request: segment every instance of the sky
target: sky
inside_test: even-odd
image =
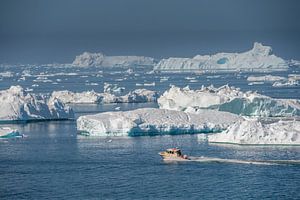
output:
[[[240,52],[250,49],[255,41],[272,46],[275,54],[287,59],[293,58],[300,60],[300,1],[296,0],[150,0],[18,0],[0,0],[0,63],[8,63],[12,64],[21,63],[39,64],[44,63],[70,63],[78,55],[85,51],[94,52],[102,52],[107,55],[140,55],[158,58],[171,57],[189,57],[199,54],[212,54],[218,52]]]

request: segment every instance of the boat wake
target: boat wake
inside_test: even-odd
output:
[[[300,160],[247,160],[233,159],[229,159],[210,157],[203,157],[205,156],[197,157],[191,156],[190,155],[189,160],[179,160],[177,161],[193,162],[212,163],[225,163],[240,164],[244,164],[263,165],[300,165]]]

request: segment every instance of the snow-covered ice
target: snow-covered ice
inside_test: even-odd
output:
[[[139,103],[152,102],[156,102],[159,95],[156,91],[153,91],[145,89],[137,89],[133,91],[132,91],[125,95],[121,96],[117,96],[113,94],[109,93],[98,93],[94,91],[76,92],[72,92],[67,90],[59,91],[54,91],[51,96],[50,99],[55,98],[59,99],[63,102],[65,103],[84,104],[98,104],[119,103]]]
[[[155,60],[153,58],[141,56],[107,56],[101,53],[94,53],[84,52],[84,53],[76,57],[72,64],[75,66],[85,67],[90,66],[114,67],[116,66],[123,67],[145,66],[152,66],[155,64]]]
[[[164,109],[177,110],[184,110],[188,107],[194,107],[211,109],[215,109],[220,111],[224,111],[247,116],[273,117],[286,116],[300,116],[300,104],[299,100],[289,99],[276,99],[266,96],[250,91],[246,92],[242,92],[239,88],[231,87],[225,85],[218,88],[212,86],[206,87],[202,86],[202,88],[198,90],[192,90],[187,87],[183,88],[180,88],[173,86],[168,90],[164,92],[164,94],[158,98],[158,103],[160,108]]]
[[[192,58],[174,58],[162,59],[158,64],[154,66],[154,70],[159,71],[198,71],[207,71],[209,72],[217,70],[230,71],[254,71],[265,72],[287,70],[289,67],[288,62],[281,58],[276,56],[272,52],[272,48],[261,44],[256,42],[251,50],[241,53],[218,53],[214,55],[197,55]]]
[[[239,118],[238,116],[224,112],[216,113],[219,111],[212,111],[208,110],[201,114],[193,114],[186,112],[152,108],[144,108],[130,111],[108,112],[91,115],[80,116],[77,121],[77,127],[78,131],[93,136],[136,136],[153,135],[176,134],[208,133],[213,132],[219,132],[225,129]],[[219,116],[216,119],[216,114]]]
[[[279,82],[281,81],[274,82],[272,86],[275,87],[285,87],[296,86],[300,85],[299,81],[294,80],[290,79],[287,81]]]
[[[118,84],[114,84],[106,83],[105,81],[104,86],[104,93],[117,94],[123,93],[122,92],[126,89],[123,87],[119,87]]]
[[[0,91],[0,121],[14,121],[43,120],[66,119],[75,118],[72,109],[67,106],[65,106],[62,102],[55,98],[49,100],[45,97],[40,95],[40,96],[28,93],[20,86],[11,86],[9,89]]]
[[[300,145],[300,121],[282,121],[271,123],[265,124],[256,119],[246,119],[244,120],[240,120],[233,124],[226,130],[220,133],[209,135],[208,140],[209,142],[222,143],[240,144],[271,145],[269,144],[276,145]]]

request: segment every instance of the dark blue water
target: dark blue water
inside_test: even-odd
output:
[[[92,138],[76,136],[75,122],[69,121],[62,122],[44,122],[16,125],[28,138],[0,141],[0,199],[143,199],[217,199],[221,198],[232,199],[260,199],[264,198],[281,199],[300,199],[299,193],[300,181],[299,177],[300,165],[262,165],[188,162],[184,163],[164,163],[157,153],[168,147],[177,146],[183,149],[184,153],[196,156],[204,156],[224,158],[232,158],[248,160],[285,159],[300,159],[300,147],[251,147],[217,146],[208,145],[195,135],[123,138]]]
[[[197,162],[175,163],[164,163],[159,156],[157,152],[176,146],[182,149],[184,153],[194,156],[203,156],[230,159],[251,160],[300,160],[300,147],[281,147],[269,146],[263,147],[219,146],[207,144],[201,135],[188,135],[126,138],[102,138],[77,136],[76,121],[54,121],[9,125],[17,129],[28,137],[20,139],[0,140],[0,199],[222,199],[300,199],[300,165],[263,165],[224,163],[203,163]],[[136,72],[137,76],[111,71],[105,71],[97,77],[97,69],[64,69],[50,68],[31,68],[33,76],[20,80],[20,73],[23,69],[16,68],[10,69],[0,69],[13,71],[15,77],[3,78],[0,82],[0,89],[5,89],[12,85],[18,84],[30,88],[35,92],[47,93],[56,90],[67,89],[75,91],[93,90],[102,92],[104,82],[117,83],[121,86],[125,86],[126,92],[136,88],[147,88],[162,92],[172,84],[180,86],[190,85],[191,88],[198,88],[203,84],[208,85],[212,83],[217,86],[228,84],[240,87],[244,90],[257,90],[261,93],[275,97],[300,99],[300,87],[274,88],[269,84],[249,86],[246,80],[247,74],[222,74],[217,78],[210,78],[206,75],[186,74],[146,74],[142,71]],[[124,110],[130,110],[141,107],[158,107],[155,103],[141,104],[76,105],[71,105],[76,112],[76,116],[114,110],[117,106]],[[38,74],[43,73],[50,74],[76,72],[78,75],[57,75],[48,77],[51,81],[62,80],[59,84],[35,82]],[[150,83],[154,81],[157,86],[137,86],[136,83]],[[197,82],[191,82],[184,77],[196,77]],[[159,81],[163,76],[168,76],[170,80],[163,82]],[[293,71],[272,74],[286,76]],[[92,82],[99,85],[85,85]],[[122,81],[117,81],[121,78],[127,78]],[[38,83],[38,87],[31,86]]]

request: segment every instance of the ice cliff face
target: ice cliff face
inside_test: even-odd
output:
[[[25,92],[22,87],[18,86],[11,86],[9,89],[0,91],[0,121],[7,121],[16,120],[20,121],[35,120],[46,120],[63,119],[67,119],[74,118],[73,111],[69,107],[64,105],[62,102],[55,98],[48,101],[45,97],[32,94]]]
[[[208,71],[220,70],[227,71],[270,71],[287,70],[289,66],[287,61],[286,61],[281,58],[276,56],[272,53],[272,49],[268,46],[264,46],[260,43],[255,43],[252,49],[246,52],[242,53],[218,53],[214,55],[198,55],[192,58],[174,58],[162,59],[154,68],[154,70],[161,71],[189,71],[193,70]]]
[[[184,111],[189,107],[199,108],[214,109],[221,111],[231,112],[231,113],[248,116],[270,117],[289,116],[300,116],[300,104],[299,100],[279,99],[275,99],[267,96],[261,95],[251,91],[245,92],[240,91],[240,89],[234,87],[230,87],[226,85],[219,88],[214,88],[213,86],[207,87],[203,87],[199,90],[191,90],[188,88],[180,88],[173,86],[161,96],[158,100],[159,107],[163,109],[178,110]]]
[[[300,145],[300,121],[281,121],[269,124],[263,124],[256,119],[247,119],[245,120],[240,120],[232,125],[226,130],[220,133],[213,134],[208,137],[209,142],[223,143],[242,144],[260,144],[262,145],[267,144],[271,144],[276,145],[274,144],[287,145]]]
[[[231,124],[239,119],[238,116],[223,112],[218,113],[219,118],[215,118],[216,112],[218,111],[206,111],[205,115],[188,113],[180,111],[176,111],[151,108],[142,108],[137,110],[122,112],[107,112],[94,115],[88,115],[79,117],[77,121],[77,129],[80,131],[92,136],[140,136],[153,135],[176,134],[208,133],[209,132],[219,132],[227,128]]]
[[[75,66],[85,67],[90,66],[114,67],[117,66],[125,67],[134,66],[152,66],[155,64],[155,60],[153,58],[141,56],[107,56],[101,53],[94,53],[84,52],[84,53],[76,57],[72,64]]]
[[[98,93],[93,91],[89,91],[77,93],[66,90],[62,91],[54,91],[51,96],[50,99],[58,99],[65,103],[69,103],[82,104],[87,103],[94,104],[121,103],[139,103],[152,102],[156,102],[158,97],[159,96],[157,92],[145,89],[137,89],[133,91],[132,91],[125,95],[121,96],[117,96],[113,94],[105,92],[106,93]]]

